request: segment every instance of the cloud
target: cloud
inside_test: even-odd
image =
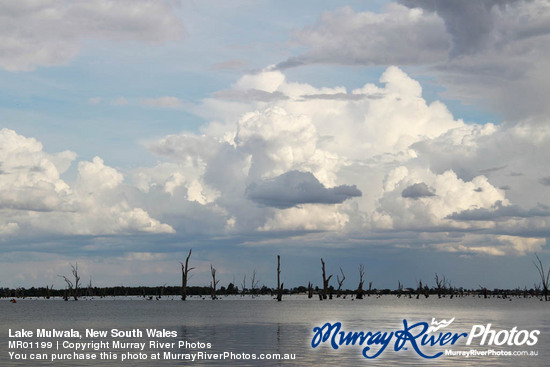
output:
[[[375,99],[383,98],[383,96],[379,94],[371,94],[373,95],[359,93],[355,94],[341,93],[335,93],[331,94],[323,94],[303,95],[302,98],[307,100],[308,99],[332,100],[360,100],[366,98]]]
[[[508,166],[504,165],[503,166],[497,167],[493,167],[481,169],[480,168],[479,173],[486,174],[497,171],[504,169]]]
[[[509,126],[485,125],[469,125],[448,132],[434,139],[415,143],[411,147],[417,155],[419,160],[436,172],[442,172],[450,168],[463,180],[470,180],[483,172],[496,187],[508,187],[507,195],[514,202],[520,204],[526,208],[533,207],[539,204],[550,204],[544,199],[547,188],[534,178],[540,177],[540,172],[547,172],[547,163],[543,161],[543,157],[550,152],[546,144],[550,144],[550,129],[544,125],[524,123]],[[501,168],[486,171],[487,167],[494,167]],[[516,172],[523,172],[519,176]]]
[[[78,165],[78,171],[79,173],[76,185],[76,189],[86,194],[87,193],[97,191],[113,189],[120,185],[123,180],[123,176],[113,168],[104,165],[104,161],[98,157],[94,157],[92,162],[81,161]]]
[[[111,101],[111,104],[117,106],[124,106],[129,104],[128,100],[124,97],[121,96]]]
[[[332,12],[325,12],[317,24],[295,32],[294,37],[298,43],[308,48],[303,54],[289,59],[276,66],[281,69],[315,63],[358,64],[364,65],[415,64],[430,62],[444,59],[450,44],[450,40],[446,33],[442,19],[435,15],[424,13],[418,9],[408,9],[404,6],[392,3],[386,8],[386,13],[379,14],[371,12],[357,13],[349,7],[345,7]]]
[[[288,239],[302,243],[321,243],[328,248],[337,244],[351,248],[371,245],[414,248],[482,255],[515,255],[539,249],[541,240],[549,235],[550,217],[545,214],[550,203],[546,187],[533,179],[549,169],[550,129],[544,125],[525,123],[503,125],[466,123],[454,117],[440,100],[428,103],[423,97],[421,84],[398,67],[391,66],[381,74],[379,84],[368,83],[351,91],[338,85],[317,87],[288,80],[285,74],[272,68],[241,77],[225,94],[245,95],[252,90],[271,95],[281,94],[287,98],[245,98],[230,100],[214,93],[193,111],[211,121],[196,132],[183,132],[147,142],[146,147],[162,161],[153,167],[138,167],[124,174],[98,157],[78,162],[76,179],[69,184],[59,176],[76,157],[68,153],[45,154],[38,142],[9,131],[1,147],[9,147],[0,167],[0,180],[8,180],[6,173],[22,166],[22,179],[36,183],[32,196],[22,189],[20,197],[6,194],[0,214],[0,230],[11,236],[29,233],[77,234],[91,236],[109,234],[118,236],[142,233],[169,234],[175,231],[180,237],[212,241],[222,238],[238,243],[245,237],[252,243],[281,243]]]
[[[308,126],[309,135],[301,137],[303,142],[308,142],[319,137],[328,137],[322,143],[324,149],[336,154],[342,154],[351,159],[363,159],[379,154],[406,150],[412,142],[434,137],[463,124],[462,120],[455,120],[446,107],[438,101],[428,104],[422,97],[421,85],[397,67],[389,67],[380,77],[381,87],[370,83],[349,92],[344,87],[331,87],[315,88],[307,84],[287,82],[283,73],[269,69],[263,72],[243,77],[237,82],[233,89],[238,92],[254,87],[261,88],[267,93],[279,92],[285,95],[287,99],[274,101],[250,100],[230,101],[215,99],[208,99],[194,111],[205,118],[219,122],[205,127],[205,131],[210,131],[214,134],[234,134],[233,128],[236,120],[240,121],[238,130],[239,138],[248,131],[248,127],[254,120],[260,126],[261,117],[265,115],[267,120],[280,116],[275,126],[279,129],[296,130],[286,120],[291,118],[302,121],[298,126]],[[292,133],[288,137],[289,141],[296,142],[296,149],[302,149],[309,145],[300,143]],[[257,136],[265,136],[267,132],[257,132]],[[363,95],[376,98],[356,98]],[[323,181],[322,177],[312,171],[316,177]],[[287,169],[278,173],[283,174]]]
[[[434,69],[441,81],[452,88],[447,94],[452,98],[475,102],[490,103],[494,110],[510,119],[543,118],[548,114],[549,109],[542,96],[547,94],[550,90],[546,73],[549,54],[548,49],[542,46],[550,40],[550,5],[545,0],[524,1],[516,0],[468,1],[444,1],[404,0],[406,6],[419,7],[437,13],[445,22],[446,29],[453,39],[449,62],[435,65]],[[496,94],[487,94],[492,90],[499,90]]]
[[[396,167],[387,173],[384,182],[384,192],[377,202],[377,208],[372,217],[372,224],[376,228],[398,229],[427,228],[446,230],[452,228],[459,230],[467,228],[463,224],[450,221],[447,217],[453,213],[472,208],[490,208],[498,201],[508,205],[504,192],[494,187],[485,176],[476,176],[470,181],[461,180],[452,169],[439,174],[412,165]],[[426,200],[409,200],[424,198]],[[483,190],[474,190],[481,187]]]
[[[346,227],[350,222],[350,215],[344,211],[340,210],[335,210],[325,206],[310,204],[305,204],[299,207],[294,207],[277,211],[270,217],[266,221],[262,226],[258,228],[258,231],[265,233],[281,232],[286,231],[299,234],[305,231],[322,232],[333,232],[338,233],[344,231]],[[298,237],[308,238],[303,235]]]
[[[32,138],[26,138],[17,134],[13,131],[5,128],[0,131],[0,209],[35,211],[69,210],[70,206],[64,205],[63,198],[70,193],[70,188],[59,176],[76,157],[75,153],[67,151],[53,155],[46,154],[42,150],[42,144]]]
[[[254,89],[249,89],[247,90],[224,90],[214,93],[214,97],[220,99],[236,100],[249,101],[258,101],[267,102],[281,100],[289,98],[282,93],[277,91],[273,92],[268,92],[260,90]]]
[[[71,186],[62,179],[61,175],[76,157],[75,153],[67,151],[55,154],[45,153],[41,144],[33,138],[27,138],[7,129],[1,129],[0,134],[0,166],[2,171],[0,175],[0,236],[11,235],[19,231],[24,235],[50,234],[77,235],[126,234],[143,232],[152,233],[174,233],[173,228],[153,218],[142,208],[130,205],[124,198],[123,175],[113,168],[105,165],[102,159],[96,157],[90,162],[84,161],[78,162],[78,173],[75,184]]]
[[[361,196],[361,191],[355,186],[342,185],[331,188],[327,188],[318,181],[313,174],[307,172],[291,171],[269,180],[251,184],[247,187],[246,194],[249,199],[260,204],[283,209],[297,206],[301,204],[338,204],[343,202],[348,199]]]
[[[64,65],[76,56],[85,40],[101,39],[112,41],[140,41],[153,44],[181,38],[183,31],[182,23],[177,19],[169,2],[154,2],[143,0],[125,0],[119,1],[101,0],[68,2],[61,0],[40,1],[23,0],[14,2],[4,1],[0,6],[0,67],[12,71],[29,71],[41,66],[51,66]]]
[[[506,5],[511,4],[518,3],[520,0],[475,0],[466,2],[458,0],[400,0],[401,3],[411,8],[421,8],[430,11],[435,12],[443,18],[447,32],[451,35],[452,39],[451,56],[458,56],[464,54],[472,54],[489,45],[489,39],[493,30],[494,24],[494,17],[492,13],[504,10]],[[499,7],[501,9],[493,9]]]
[[[480,168],[500,166],[478,158],[475,148],[470,155],[481,167],[473,166],[470,176],[462,176],[462,155],[483,143],[477,140],[491,136],[499,129],[492,125],[470,125],[455,119],[441,102],[425,103],[421,85],[397,67],[389,67],[380,77],[381,86],[369,84],[351,91],[341,87],[313,87],[307,84],[290,82],[282,72],[268,67],[265,71],[243,77],[231,88],[237,93],[255,88],[271,94],[280,92],[288,98],[268,101],[251,98],[230,102],[216,98],[204,100],[213,123],[203,127],[200,134],[171,135],[150,144],[148,149],[178,164],[178,175],[146,179],[144,186],[153,188],[156,181],[163,191],[184,199],[193,181],[199,182],[202,190],[217,192],[200,209],[205,215],[215,217],[221,234],[230,229],[238,232],[315,231],[364,233],[378,230],[430,232],[473,229],[480,229],[477,224],[457,222],[447,218],[451,214],[473,208],[490,208],[499,200],[509,206],[505,193],[484,176],[479,176]],[[336,200],[330,188],[346,187],[349,182],[356,184],[356,191],[367,194],[344,200],[350,192],[340,198],[338,205],[317,205]],[[178,177],[178,189],[172,190],[170,177]],[[446,147],[450,144],[453,159],[446,160]],[[242,111],[232,119],[228,117],[238,109]],[[435,146],[444,151],[427,152]],[[355,98],[355,96],[376,96],[376,98]],[[425,196],[426,200],[409,200]],[[490,174],[505,173],[504,169]]]
[[[527,209],[522,208],[518,205],[511,205],[505,206],[498,200],[492,208],[483,208],[466,210],[458,213],[454,213],[448,216],[449,219],[464,221],[488,221],[503,220],[511,218],[520,218],[543,217],[550,217],[550,206],[540,204],[533,208]]]
[[[416,183],[412,185],[405,188],[402,192],[401,196],[405,198],[417,199],[425,197],[428,197],[435,196],[435,194],[432,189],[422,182],[423,183]]]
[[[539,183],[541,183],[541,184],[546,186],[550,186],[550,177],[544,177],[540,179],[539,178]]]
[[[294,39],[305,51],[278,64],[279,69],[315,64],[360,65],[423,65],[415,71],[434,78],[447,89],[443,94],[448,98],[483,106],[483,108],[512,121],[534,119],[540,123],[550,111],[544,97],[550,93],[550,82],[547,71],[550,52],[544,45],[550,41],[550,5],[544,0],[523,1],[515,0],[466,1],[454,0],[401,0],[400,4],[390,3],[380,13],[366,12],[357,12],[348,7],[324,13],[316,23],[294,32]]]
[[[540,251],[544,245],[546,241],[540,238],[535,238],[503,235],[499,236],[492,236],[471,234],[467,234],[457,242],[450,242],[431,245],[429,247],[437,251],[441,251],[455,253],[463,253],[477,255],[499,256],[524,255],[535,252]]]
[[[183,107],[183,102],[179,98],[171,96],[163,96],[165,97],[143,99],[141,102],[144,105],[151,107],[164,108],[168,108],[175,109]]]

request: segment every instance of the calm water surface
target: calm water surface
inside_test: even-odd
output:
[[[337,299],[322,302],[299,296],[287,296],[281,303],[268,298],[225,298],[218,301],[194,299],[183,302],[176,299],[146,301],[141,298],[118,298],[71,301],[25,299],[13,304],[4,299],[0,300],[0,366],[130,366],[179,365],[298,366],[415,365],[462,366],[548,366],[550,354],[550,302],[541,302],[537,299],[485,299],[474,297],[438,299],[434,297],[419,300],[393,296],[367,297],[363,300]],[[344,346],[337,350],[323,344],[314,350],[311,346],[313,327],[329,322],[341,322],[345,331],[395,331],[403,329],[403,318],[410,323],[431,322],[432,318],[449,320],[454,317],[455,321],[443,331],[456,333],[469,332],[474,324],[491,324],[494,330],[511,330],[514,326],[521,330],[540,330],[538,343],[531,347],[492,347],[476,345],[466,346],[464,338],[448,349],[467,350],[474,348],[480,351],[490,349],[512,351],[520,350],[537,351],[539,356],[504,357],[492,356],[465,357],[445,356],[432,360],[421,359],[412,349],[395,352],[392,343],[376,360],[368,360],[361,356],[362,346]],[[144,353],[166,352],[187,353],[199,351],[214,353],[232,352],[237,353],[270,353],[295,354],[296,360],[274,361],[242,360],[220,361],[204,360],[192,362],[184,360],[133,360],[122,364],[120,360],[74,361],[38,361],[10,359],[9,352],[32,353],[73,353],[71,349],[42,351],[38,349],[17,350],[9,349],[8,340],[52,341],[63,340],[84,342],[93,340],[85,337],[85,329],[100,330],[127,330],[153,328],[177,331],[177,338],[118,338],[124,342],[147,342]],[[20,339],[8,337],[8,330],[35,330],[40,328],[63,330],[75,329],[82,333],[83,339],[60,338],[54,339]],[[181,341],[211,343],[211,349],[170,349],[149,348],[149,340],[173,342]],[[427,348],[425,353],[433,354],[445,348]],[[111,349],[101,350],[121,354],[129,350]],[[110,337],[93,341],[114,341]],[[88,349],[87,353],[100,353]]]

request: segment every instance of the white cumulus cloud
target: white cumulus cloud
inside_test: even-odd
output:
[[[0,235],[8,235],[19,231],[27,233],[78,234],[90,235],[146,232],[157,233],[170,233],[175,232],[172,227],[153,218],[142,208],[131,206],[124,197],[122,184],[124,176],[115,169],[105,165],[101,158],[95,157],[91,162],[81,161],[78,165],[78,176],[75,183],[71,186],[60,177],[77,155],[68,151],[56,154],[49,154],[43,151],[42,145],[35,139],[22,136],[11,130],[3,129],[0,132]]]

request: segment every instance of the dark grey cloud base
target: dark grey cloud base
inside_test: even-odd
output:
[[[354,185],[342,185],[331,188],[326,188],[311,172],[290,171],[272,179],[253,183],[248,186],[246,190],[246,194],[249,199],[259,204],[271,207],[282,209],[294,207],[303,204],[339,204],[352,197],[358,197],[362,195],[361,191]]]

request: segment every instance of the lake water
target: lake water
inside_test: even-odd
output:
[[[321,301],[300,296],[285,296],[282,302],[277,302],[268,297],[229,297],[214,301],[192,298],[185,302],[167,297],[159,301],[147,301],[142,298],[114,298],[72,301],[24,299],[14,304],[5,299],[0,300],[0,365],[13,366],[126,366],[183,365],[296,366],[384,365],[493,366],[548,366],[550,354],[550,302],[541,302],[537,299],[515,298],[511,301],[497,298],[485,299],[476,297],[412,299],[392,296],[367,297],[363,300],[339,299]],[[311,347],[314,327],[339,321],[344,331],[395,331],[403,329],[403,318],[410,324],[421,322],[431,323],[433,317],[438,321],[456,318],[451,325],[437,332],[470,333],[473,326],[491,324],[493,330],[539,330],[538,341],[534,346],[496,346],[480,345],[480,337],[468,346],[464,337],[454,345],[443,347],[423,347],[424,352],[431,355],[449,348],[455,351],[537,351],[537,356],[454,356],[444,355],[434,360],[422,359],[410,346],[394,352],[393,341],[380,356],[373,360],[367,360],[361,354],[363,346],[342,346],[336,351],[326,342],[315,348]],[[120,359],[44,361],[30,360],[31,354],[41,353],[50,358],[52,353],[73,355],[74,349],[54,349],[57,342],[90,342],[109,341],[109,347],[96,351],[89,349],[79,353],[116,355]],[[201,360],[192,362],[182,358],[167,360],[151,361],[151,354],[167,352],[189,354],[201,351],[205,353],[264,354],[281,353],[296,357],[291,360]],[[157,338],[146,337],[86,338],[85,330],[140,330],[144,335],[148,328],[165,329],[176,333],[177,337]],[[82,335],[82,339],[68,337],[52,338],[9,338],[9,329],[13,332],[24,329],[32,330],[35,335],[37,329],[78,330]],[[143,352],[148,359],[121,362],[122,355],[130,351],[130,357],[139,355],[140,350],[112,348],[115,340],[122,342],[146,342]],[[51,349],[37,349],[34,344],[26,349],[9,349],[9,342],[19,340],[38,342],[54,342]],[[210,349],[194,345],[189,348],[150,348],[150,340],[166,343],[211,343]],[[26,360],[10,359],[10,352],[26,355]]]

